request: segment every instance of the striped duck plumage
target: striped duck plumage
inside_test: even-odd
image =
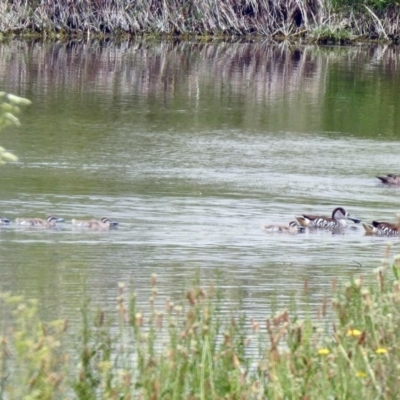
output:
[[[18,218],[15,220],[18,225],[30,226],[41,227],[55,227],[58,222],[64,222],[66,221],[62,218],[53,216],[49,216],[45,219],[35,218]]]
[[[338,207],[333,210],[331,217],[318,216],[314,215],[304,214],[301,216],[296,218],[300,225],[304,227],[314,228],[331,229],[341,229],[347,226],[346,220],[350,220],[356,223],[362,222],[358,219],[350,217],[349,213],[342,207]]]
[[[264,225],[263,228],[266,231],[272,233],[288,233],[292,234],[301,233],[305,231],[305,228],[300,225],[297,221],[291,221],[288,225],[280,224],[276,224]]]
[[[377,176],[377,177],[382,183],[390,185],[400,185],[400,175],[398,174],[388,174],[385,176]]]
[[[72,219],[72,221],[71,221],[74,226],[87,228],[100,229],[104,229],[116,227],[118,224],[118,222],[110,220],[109,218],[104,217],[100,219],[102,220],[94,220],[96,219],[88,220],[80,220]]]
[[[395,236],[399,235],[399,224],[393,223],[384,222],[372,221],[372,224],[366,224],[364,223],[362,224],[364,228],[366,234],[372,235],[383,236]]]

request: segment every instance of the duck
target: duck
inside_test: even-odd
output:
[[[362,223],[363,226],[366,234],[370,235],[387,236],[395,236],[399,235],[399,224],[394,223],[384,222],[372,221],[372,224],[370,224]]]
[[[8,218],[2,217],[0,215],[0,225],[5,225],[10,223],[10,220]]]
[[[45,219],[35,218],[18,218],[15,220],[16,224],[21,225],[27,226],[44,227],[48,228],[53,227],[55,227],[57,223],[61,222],[65,222],[65,219],[58,217],[53,216],[49,216]]]
[[[392,185],[400,185],[400,175],[398,174],[388,174],[385,176],[377,176],[377,177],[382,183]]]
[[[299,224],[303,227],[317,228],[328,229],[339,229],[346,228],[347,224],[346,220],[350,220],[356,223],[362,222],[358,219],[350,217],[349,213],[342,207],[336,207],[332,212],[332,216],[328,217],[305,214],[299,217],[295,217]]]
[[[71,221],[73,226],[82,227],[96,229],[103,229],[112,228],[118,226],[119,223],[115,221],[110,220],[109,218],[104,217],[100,219],[102,220],[94,220],[96,219],[88,220],[82,220],[72,219]]]
[[[296,221],[290,221],[288,225],[280,224],[276,224],[264,225],[263,228],[266,231],[272,233],[287,233],[294,234],[306,232],[305,231],[306,228],[302,226]]]

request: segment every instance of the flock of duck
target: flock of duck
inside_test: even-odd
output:
[[[49,216],[45,219],[35,218],[18,218],[14,221],[16,225],[32,227],[45,228],[56,228],[58,223],[64,223],[65,219],[59,217],[53,216]],[[73,226],[82,228],[97,229],[109,229],[118,227],[118,222],[110,220],[109,218],[104,217],[99,220],[94,219],[88,220],[80,220],[72,219],[71,222]],[[4,217],[0,217],[0,225],[7,225],[11,224],[10,219]]]
[[[343,207],[338,207],[333,210],[331,217],[320,216],[307,214],[295,217],[297,221],[291,221],[288,225],[274,224],[262,226],[268,232],[285,233],[300,233],[304,232],[308,229],[322,229],[334,231],[339,231],[346,228],[348,220],[358,223],[362,223],[366,234],[382,236],[399,236],[400,222],[396,223],[382,222],[374,221],[370,224],[364,223],[360,220],[351,216]],[[39,227],[44,228],[53,228],[57,227],[59,223],[64,223],[65,219],[54,216],[49,216],[45,219],[35,218],[17,218],[14,223],[21,226]],[[94,219],[86,220],[71,219],[72,226],[76,227],[92,229],[110,229],[118,227],[118,222],[111,220],[105,216],[99,220]],[[383,183],[389,185],[400,185],[400,175],[391,174],[376,177]],[[0,217],[0,225],[7,225],[11,224],[11,220],[5,217]]]
[[[399,236],[400,222],[395,223],[374,221],[370,224],[365,223],[358,219],[351,217],[347,211],[342,207],[338,207],[333,210],[331,217],[328,217],[305,214],[295,217],[297,221],[292,221],[287,225],[274,224],[262,226],[267,232],[286,233],[291,233],[295,234],[304,232],[308,229],[322,229],[329,230],[334,232],[343,230],[347,225],[347,221],[350,220],[356,223],[361,223],[367,235],[388,236]],[[376,176],[383,183],[389,185],[400,185],[400,175],[392,174],[388,174],[385,176]]]

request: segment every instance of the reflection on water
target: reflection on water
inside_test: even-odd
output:
[[[75,318],[85,292],[98,304],[113,310],[119,281],[132,282],[143,300],[148,297],[150,275],[157,272],[161,296],[178,295],[199,275],[204,284],[217,280],[227,291],[227,303],[242,291],[244,298],[243,307],[252,315],[268,313],[270,298],[276,298],[285,307],[294,291],[308,281],[312,301],[319,302],[334,278],[345,279],[350,275],[371,271],[381,260],[388,239],[364,236],[361,225],[350,226],[343,234],[321,232],[292,235],[264,233],[260,226],[267,223],[287,223],[303,212],[329,215],[336,206],[344,206],[353,216],[369,222],[373,219],[394,221],[400,188],[383,186],[375,178],[376,173],[399,172],[397,139],[400,133],[400,106],[397,100],[399,48],[328,48],[277,46],[265,43],[209,44],[187,43],[33,43],[15,42],[0,45],[0,80],[3,90],[30,98],[34,104],[20,116],[23,127],[2,132],[1,144],[20,156],[20,162],[2,167],[1,214],[10,218],[58,215],[68,220],[59,230],[22,229],[13,225],[0,229],[1,290],[10,290],[38,298],[48,315]],[[110,231],[75,230],[70,223],[71,218],[101,218],[105,215],[121,223],[118,229]]]

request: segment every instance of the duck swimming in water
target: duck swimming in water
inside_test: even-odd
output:
[[[388,174],[385,176],[377,176],[377,177],[382,183],[390,185],[400,185],[400,175],[398,174]]]
[[[118,226],[118,222],[110,220],[109,218],[104,217],[99,220],[91,219],[93,220],[82,220],[72,219],[72,225],[79,227],[89,228],[96,229],[101,229],[114,228]]]
[[[16,224],[20,225],[29,226],[40,227],[44,227],[48,228],[55,227],[58,222],[64,222],[66,221],[62,218],[53,216],[49,216],[45,219],[35,218],[18,218],[15,220]]]
[[[347,224],[346,220],[350,220],[356,223],[362,222],[358,219],[350,217],[349,213],[342,207],[338,207],[333,210],[331,217],[317,216],[316,215],[304,214],[296,218],[299,224],[304,227],[315,228],[330,229],[332,230],[346,228]]]
[[[265,231],[273,233],[287,233],[294,234],[301,233],[305,232],[305,228],[300,225],[297,221],[291,221],[288,225],[280,224],[276,224],[264,225],[263,228]]]
[[[10,220],[8,218],[2,217],[0,215],[0,225],[5,225],[10,223]]]
[[[393,223],[384,222],[372,221],[372,224],[366,224],[364,223],[362,224],[366,233],[367,234],[371,235],[384,236],[395,236],[399,235],[399,224]]]

